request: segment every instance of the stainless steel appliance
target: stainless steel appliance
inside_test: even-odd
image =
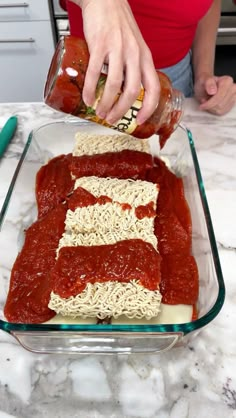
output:
[[[55,16],[61,17],[59,16],[66,17],[67,15],[67,14],[65,10],[61,7],[60,2],[59,0],[53,0],[53,7]]]
[[[62,36],[68,35],[70,31],[69,26],[69,22],[67,12],[61,7],[60,2],[59,0],[49,0],[51,4],[52,15],[52,19],[54,28],[56,43],[60,38]]]
[[[221,15],[220,23],[218,31],[217,41],[217,45],[236,45],[236,0],[222,0]]]
[[[236,0],[222,0],[221,15],[217,38],[215,60],[215,74],[220,76],[221,75],[231,75],[236,83]]]

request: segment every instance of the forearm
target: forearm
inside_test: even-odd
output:
[[[85,4],[89,1],[87,0],[69,0],[74,3],[80,7],[82,8],[83,7],[87,5]]]
[[[215,48],[216,42],[217,30],[219,23],[221,7],[221,0],[213,0],[213,3],[207,14],[202,18],[198,25],[192,49],[193,53],[193,67],[194,75],[195,79],[199,78],[202,74],[206,74],[213,75],[214,73]]]

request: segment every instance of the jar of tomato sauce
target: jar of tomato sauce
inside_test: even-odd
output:
[[[144,91],[141,87],[139,95],[129,110],[115,125],[111,125],[96,115],[96,107],[103,93],[106,80],[106,73],[101,73],[96,90],[96,100],[92,107],[86,106],[82,98],[82,94],[85,76],[89,61],[89,51],[85,40],[71,36],[66,36],[61,38],[58,44],[50,66],[45,87],[44,95],[45,103],[55,109],[85,119],[89,120],[128,134],[138,138],[147,138],[154,134],[159,134],[161,149],[166,141],[179,124],[183,110],[183,94],[179,91],[173,88],[170,80],[164,73],[157,71],[159,78],[161,88],[159,102],[155,111],[150,118],[140,125],[137,124],[136,117],[138,112],[142,106],[144,95]],[[119,93],[116,99],[119,100]]]

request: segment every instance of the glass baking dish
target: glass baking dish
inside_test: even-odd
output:
[[[153,324],[151,321],[119,324],[97,324],[86,321],[66,323],[62,319],[56,323],[34,324],[20,324],[10,323],[5,320],[3,312],[5,302],[7,295],[11,269],[18,253],[23,244],[24,230],[36,219],[37,213],[35,197],[35,176],[40,167],[53,157],[60,154],[72,152],[75,133],[79,131],[88,131],[96,133],[113,132],[104,127],[74,118],[67,118],[63,120],[49,123],[31,132],[19,161],[0,213],[0,329],[10,333],[27,349],[34,352],[47,353],[68,353],[72,354],[95,353],[155,353],[167,350],[179,344],[184,344],[202,328],[212,321],[220,311],[224,302],[225,288],[212,224],[201,174],[191,132],[182,126],[175,131],[161,152],[156,135],[150,139],[151,148],[153,155],[160,155],[167,160],[173,171],[183,179],[185,193],[191,212],[193,228],[192,245],[192,251],[197,263],[199,271],[199,295],[198,306],[199,318],[194,321],[183,323]]]

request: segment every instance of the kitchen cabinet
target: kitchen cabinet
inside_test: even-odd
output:
[[[11,0],[6,0],[6,3],[0,2],[0,60],[1,64],[0,77],[0,102],[32,102],[42,101],[43,97],[43,90],[48,70],[55,47],[50,16],[49,8],[47,0],[29,0],[26,2],[19,2]]]
[[[24,1],[18,0],[0,0],[0,21],[22,21],[45,20],[49,20],[49,9],[47,0],[28,0]]]

